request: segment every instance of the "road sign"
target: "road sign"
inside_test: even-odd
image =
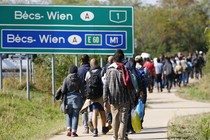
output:
[[[133,40],[134,36],[133,29],[133,8],[128,6],[125,7],[121,6],[102,6],[104,7],[94,6],[38,6],[34,5],[24,6],[20,6],[0,5],[0,11],[2,13],[0,20],[0,42],[1,44],[0,53],[35,53],[58,54],[81,54],[85,53],[92,54],[112,54],[117,49],[122,49],[128,55],[133,55]]]
[[[85,37],[85,45],[98,45],[98,46],[102,45],[102,35],[100,34],[86,34]]]

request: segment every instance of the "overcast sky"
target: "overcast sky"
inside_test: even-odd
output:
[[[142,3],[147,4],[155,5],[157,0],[141,0]]]

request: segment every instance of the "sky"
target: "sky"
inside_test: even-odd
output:
[[[158,0],[139,0],[144,4],[149,4],[154,5],[158,2],[155,2]]]

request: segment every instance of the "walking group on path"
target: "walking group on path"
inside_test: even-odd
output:
[[[182,83],[185,87],[189,81],[189,77],[194,78],[194,74],[196,78],[202,77],[202,68],[205,64],[204,58],[202,52],[192,55],[191,58],[186,58],[180,54],[175,57],[164,57],[158,58],[152,62],[150,58],[137,55],[134,59],[126,60],[122,50],[117,50],[114,55],[108,57],[108,63],[101,69],[97,61],[94,57],[89,61],[89,55],[83,55],[81,59],[82,65],[78,68],[72,65],[69,69],[69,75],[65,78],[62,87],[57,91],[56,100],[62,99],[62,103],[61,107],[66,116],[67,133],[55,136],[50,140],[61,140],[69,139],[69,137],[79,137],[76,139],[91,139],[94,137],[102,139],[124,140],[133,139],[142,139],[151,134],[159,135],[155,138],[163,138],[167,139],[167,122],[175,115],[172,113],[182,114],[178,106],[182,107],[186,101],[177,104],[176,101],[181,100],[174,95],[175,86],[177,89]],[[132,127],[131,110],[138,104],[139,98],[144,105],[147,103],[151,108],[145,111],[145,106],[143,109],[143,114],[141,117],[141,121],[142,133],[136,133]],[[210,104],[203,104],[200,106],[207,106],[200,110],[188,112],[189,113],[197,113],[205,111],[210,111]],[[79,118],[79,114],[82,114],[82,126],[78,126]],[[156,94],[154,87],[157,87],[157,92],[168,93],[166,94]],[[194,64],[196,60],[199,61],[199,68]],[[98,114],[100,114],[101,123],[98,123]],[[191,110],[191,104],[186,104]],[[147,94],[147,92],[152,93],[154,94]],[[161,108],[157,108],[159,104]],[[165,87],[167,90],[163,90]]]

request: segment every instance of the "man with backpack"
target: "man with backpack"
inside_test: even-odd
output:
[[[130,95],[134,94],[135,99],[130,100],[129,110],[128,114],[127,129],[127,133],[132,134],[136,133],[133,128],[131,118],[131,113],[134,106],[136,106],[136,105],[138,101],[136,98],[138,96],[139,92],[141,89],[140,84],[140,80],[137,73],[135,66],[135,62],[134,62],[133,58],[129,58],[129,60],[125,59],[123,62],[125,66],[128,70],[131,78],[132,84],[134,88],[133,90],[129,90],[128,93]]]
[[[141,82],[140,82],[142,90],[141,91],[138,98],[140,98],[142,102],[144,105],[143,115],[141,119],[141,126],[143,129],[143,124],[145,112],[145,106],[147,99],[147,82],[148,84],[147,79],[151,80],[150,79],[150,74],[149,69],[143,66],[144,62],[143,58],[141,56],[137,55],[135,58],[136,63],[136,67],[138,74],[139,77]]]
[[[82,82],[84,86],[85,89],[86,87],[86,83],[85,79],[86,73],[90,70],[89,57],[87,54],[83,54],[85,55],[82,55],[81,60],[81,65],[78,69],[78,73],[79,77],[82,79]],[[84,129],[84,132],[82,132],[87,134],[89,133],[88,118],[88,110],[87,110],[83,112],[82,115],[82,121]],[[85,99],[85,95],[83,99],[84,99],[85,102],[86,97]],[[91,115],[91,113],[89,114]],[[91,116],[89,117],[91,118]]]
[[[105,110],[106,110],[109,103],[110,103],[112,116],[113,140],[126,140],[128,139],[126,135],[127,122],[127,118],[129,109],[130,96],[128,92],[132,87],[132,85],[131,81],[129,77],[130,76],[128,71],[125,67],[123,63],[122,63],[124,58],[124,54],[122,50],[117,50],[114,55],[113,58],[113,63],[109,66],[107,71],[106,74],[106,81],[104,85],[103,96],[104,102],[104,106]]]
[[[97,137],[98,135],[98,131],[97,124],[98,124],[97,120],[98,113],[100,114],[101,118],[102,129],[102,133],[105,134],[109,131],[108,127],[104,126],[106,125],[106,119],[105,112],[103,106],[103,97],[102,99],[103,91],[103,84],[101,78],[101,69],[96,59],[94,57],[92,60],[91,58],[90,65],[91,69],[87,72],[85,79],[86,83],[86,100],[80,112],[82,112],[88,108],[89,107],[92,112],[92,124],[94,129],[93,130],[93,137]]]

